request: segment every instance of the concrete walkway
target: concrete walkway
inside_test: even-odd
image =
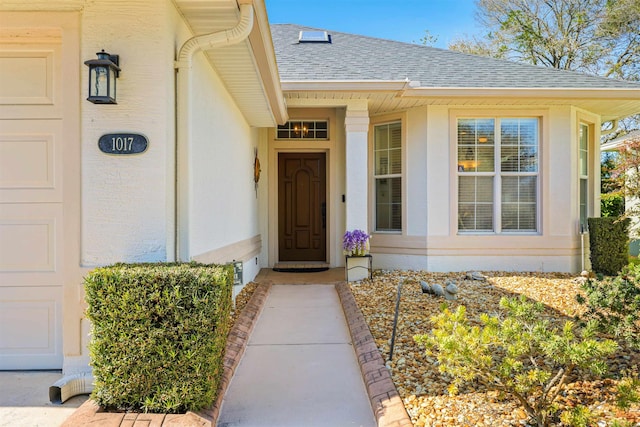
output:
[[[364,426],[376,426],[371,406],[351,341],[343,312],[334,285],[317,284],[313,285],[273,285],[248,344],[244,355],[237,369],[224,398],[218,423],[219,427],[246,426]]]

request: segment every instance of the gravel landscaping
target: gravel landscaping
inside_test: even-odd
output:
[[[460,304],[467,306],[467,315],[474,322],[482,312],[498,313],[500,297],[513,297],[521,294],[545,304],[544,316],[557,326],[581,313],[582,308],[574,299],[580,288],[575,276],[559,274],[482,272],[487,281],[467,280],[464,272],[447,274],[407,271],[377,271],[372,280],[350,283],[351,289],[385,361],[389,358],[390,344],[398,283],[404,279],[393,359],[387,366],[415,426],[527,426],[527,415],[519,406],[503,396],[472,385],[460,390],[460,395],[452,397],[447,394],[448,379],[438,371],[436,358],[426,356],[424,349],[414,342],[413,335],[428,333],[431,327],[430,317],[438,313],[445,299],[422,292],[419,281],[444,285],[453,279],[458,287],[457,301],[446,301],[453,310]],[[622,371],[637,371],[640,366],[640,354],[621,345],[620,350],[608,359],[609,378],[597,379],[586,374],[574,375],[559,402],[561,409],[573,407],[582,404],[601,414],[599,426],[610,425],[614,418],[625,419],[640,426],[640,409],[637,405],[626,412],[620,412],[613,404],[616,381]]]

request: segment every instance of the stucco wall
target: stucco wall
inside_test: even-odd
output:
[[[174,70],[173,66],[175,39],[187,37],[186,29],[170,1],[146,0],[86,2],[82,11],[82,39],[81,56],[84,60],[96,58],[95,53],[101,50],[120,55],[120,77],[117,81],[117,105],[100,105],[81,101],[82,119],[82,263],[87,266],[102,265],[120,261],[127,262],[158,261],[167,260],[167,241],[171,235],[173,179],[172,175],[174,130]],[[149,142],[148,150],[142,154],[130,156],[110,156],[99,151],[97,144],[101,134],[131,131],[145,135]],[[85,97],[89,70],[83,65],[81,86]]]
[[[258,201],[253,178],[254,149],[259,146],[259,135],[258,130],[249,126],[222,83],[201,54],[197,55],[192,69],[193,87],[197,87],[191,102],[191,118],[192,140],[190,146],[190,164],[191,198],[189,223],[190,229],[190,254],[194,256],[247,239],[259,234],[257,213]]]

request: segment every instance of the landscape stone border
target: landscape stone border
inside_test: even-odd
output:
[[[61,427],[80,427],[88,425],[100,427],[132,427],[140,425],[151,427],[214,427],[218,419],[223,399],[237,367],[244,353],[249,338],[271,288],[271,282],[259,283],[249,301],[240,314],[237,320],[230,331],[225,350],[223,365],[223,372],[216,400],[211,406],[202,411],[183,414],[157,414],[101,412],[101,408],[92,400],[88,400],[82,405],[63,423]]]
[[[379,427],[409,427],[413,425],[400,396],[393,382],[362,313],[359,308],[348,284],[343,282],[335,285],[340,299],[350,332],[352,341],[373,412]]]

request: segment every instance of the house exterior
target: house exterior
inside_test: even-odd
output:
[[[345,230],[362,229],[372,233],[371,249],[375,268],[429,269],[434,271],[499,270],[577,271],[582,263],[580,222],[599,213],[599,135],[601,123],[640,112],[640,84],[610,80],[460,54],[432,48],[289,25],[270,25],[263,0],[0,0],[0,369],[63,369],[67,373],[83,371],[87,364],[82,277],[94,267],[119,262],[187,261],[243,263],[243,283],[279,262],[324,262],[335,268],[345,265],[340,241]],[[102,50],[119,55],[116,105],[88,103],[89,70],[84,64]],[[143,135],[149,141],[146,151],[133,155],[117,155],[99,150],[99,138],[120,133]]]

